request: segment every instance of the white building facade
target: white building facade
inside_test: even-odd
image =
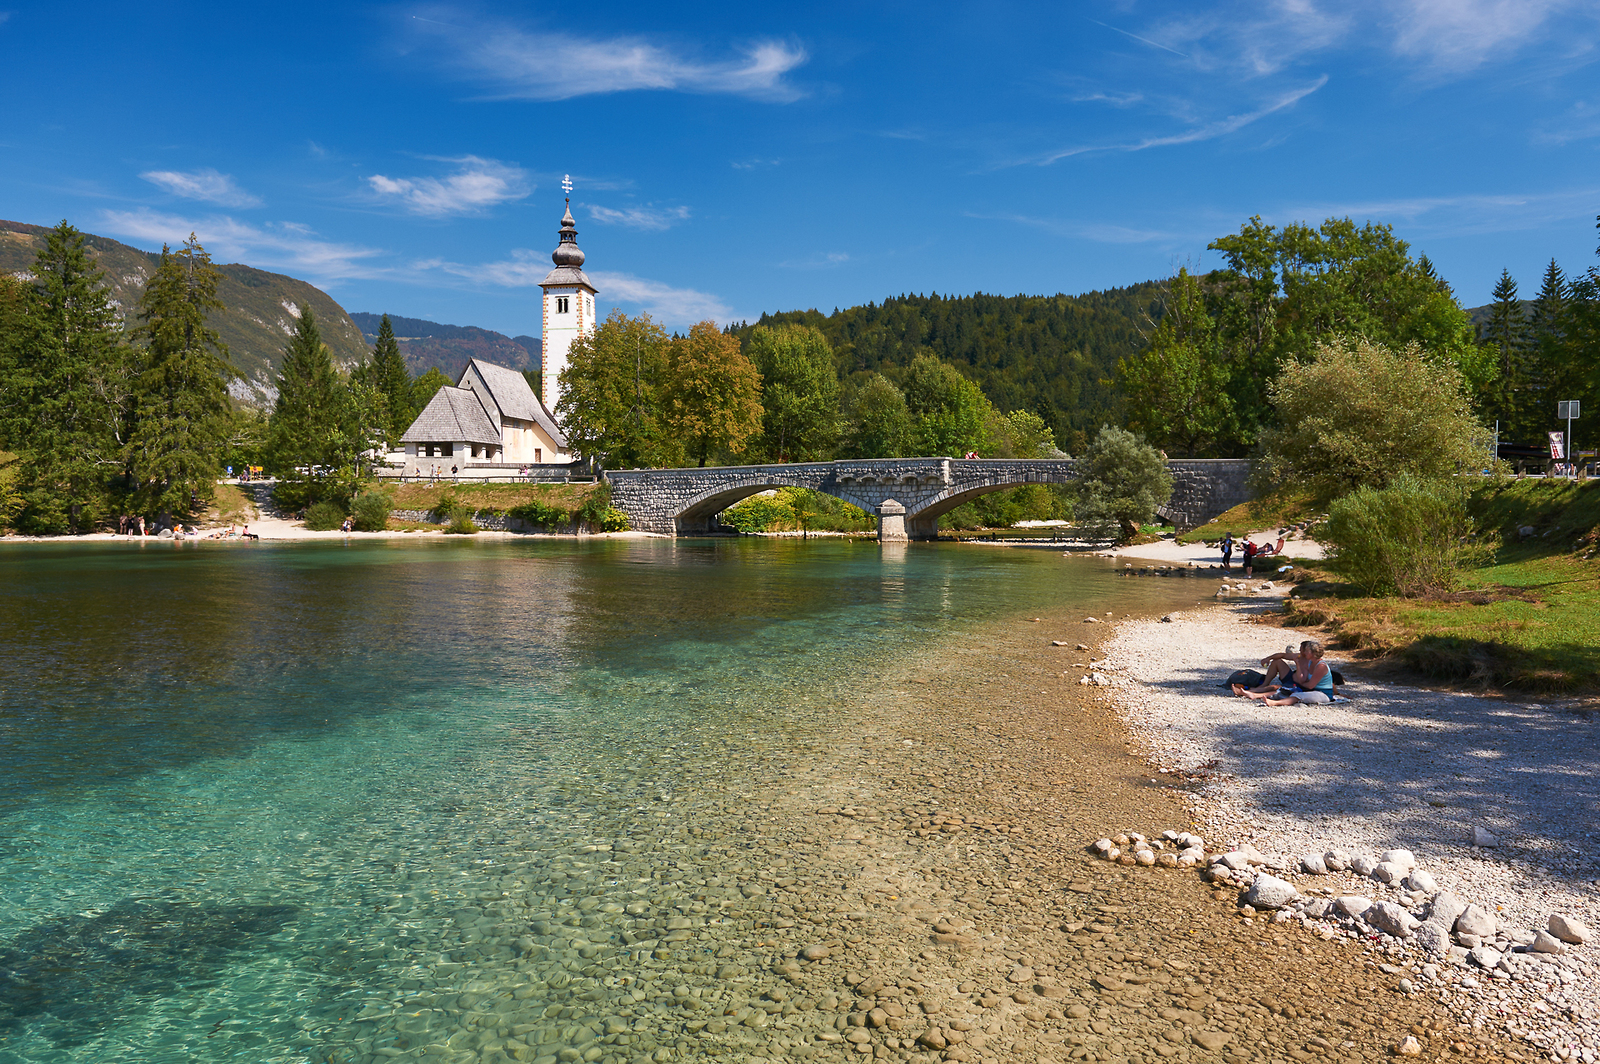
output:
[[[579,337],[592,333],[596,327],[596,291],[582,269],[586,257],[576,244],[576,229],[569,203],[563,217],[559,243],[552,256],[555,267],[541,284],[543,291],[541,375],[541,397],[547,410],[554,411],[561,396],[560,373],[567,366],[570,347]]]

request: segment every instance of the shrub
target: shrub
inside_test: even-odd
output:
[[[508,517],[525,522],[533,526],[551,529],[566,525],[572,518],[565,509],[536,500],[516,507],[508,511]]]
[[[570,513],[570,519],[577,523],[595,526],[600,523],[603,515],[611,507],[611,491],[609,483],[601,482],[587,497],[582,505]]]
[[[1127,430],[1105,426],[1085,451],[1081,464],[1076,515],[1089,528],[1104,534],[1117,527],[1120,541],[1131,540],[1155,515],[1157,508],[1170,500],[1173,482],[1161,453]]]
[[[479,530],[473,519],[473,512],[467,507],[458,505],[448,514],[448,523],[444,531],[448,534],[460,534],[469,535],[476,534]]]
[[[598,524],[601,532],[619,532],[628,530],[628,518],[625,513],[613,507],[607,507],[602,513]]]
[[[304,525],[307,529],[321,531],[341,529],[346,516],[344,507],[330,501],[320,501],[311,505],[305,512]]]
[[[1481,534],[1467,511],[1467,491],[1454,480],[1424,479],[1402,473],[1385,488],[1363,487],[1332,503],[1322,536],[1334,549],[1331,561],[1335,571],[1371,595],[1397,594],[1409,597],[1452,590],[1458,585],[1461,569],[1491,562],[1499,542],[1493,533]]]
[[[746,534],[777,530],[778,525],[792,525],[797,519],[792,505],[780,493],[771,496],[757,495],[742,501],[724,510],[720,519],[722,523]]]
[[[354,527],[361,531],[380,531],[386,528],[392,505],[392,496],[385,490],[374,487],[367,490],[358,495],[354,507]]]

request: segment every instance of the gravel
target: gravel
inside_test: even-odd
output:
[[[1217,684],[1233,670],[1312,635],[1268,625],[1277,602],[1228,602],[1178,615],[1170,622],[1132,621],[1119,625],[1096,666],[1112,678],[1112,696],[1142,755],[1186,790],[1208,836],[1228,845],[1248,843],[1264,853],[1301,855],[1347,850],[1353,871],[1301,880],[1322,885],[1333,895],[1399,892],[1353,870],[1380,868],[1386,850],[1408,849],[1432,886],[1484,907],[1502,926],[1524,932],[1529,945],[1556,913],[1596,927],[1600,909],[1600,735],[1586,709],[1432,690],[1363,677],[1359,665],[1329,657],[1349,678],[1349,703],[1271,707],[1233,696]],[[1508,979],[1462,978],[1463,967],[1450,964],[1441,984],[1456,1009],[1525,1039],[1553,1059],[1600,1060],[1600,947],[1568,946],[1578,970],[1558,980],[1541,978],[1542,966],[1515,965]],[[1404,954],[1408,947],[1391,940],[1374,944]]]

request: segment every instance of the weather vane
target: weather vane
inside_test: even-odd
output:
[[[570,202],[570,195],[573,185],[569,174],[564,176],[561,184],[568,201]]]

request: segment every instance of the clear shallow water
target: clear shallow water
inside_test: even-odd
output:
[[[0,1061],[357,1061],[430,1051],[429,1060],[491,1059],[427,1009],[436,993],[518,989],[513,1019],[581,1020],[586,1000],[615,1008],[644,954],[601,917],[626,905],[671,908],[686,882],[717,885],[720,873],[750,870],[688,839],[738,813],[739,796],[831,736],[844,695],[904,652],[970,636],[996,617],[1089,602],[1123,611],[1168,582],[1118,580],[1100,565],[1042,552],[924,547],[885,557],[876,545],[739,541],[575,543],[499,540],[419,543],[392,540],[359,544],[23,546],[0,550]],[[530,969],[530,950],[566,964],[572,982]],[[633,1060],[656,1044],[642,1036],[595,1059]],[[570,1026],[543,1040],[589,1045]]]

